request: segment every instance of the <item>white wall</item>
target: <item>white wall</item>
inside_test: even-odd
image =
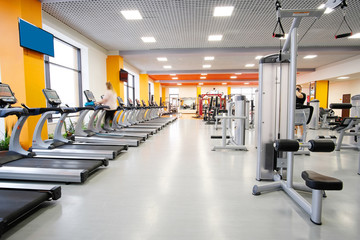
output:
[[[228,87],[227,85],[221,86],[211,86],[205,85],[207,86],[201,86],[201,94],[203,94],[210,93],[213,89],[214,88],[219,91],[220,95],[222,93],[224,93],[226,96],[228,92]],[[195,94],[196,96],[196,91]]]
[[[187,97],[191,97],[195,98],[197,97],[196,94],[196,86],[183,86],[179,87],[179,97],[182,98]]]
[[[351,94],[351,96],[357,95],[360,94],[360,79],[356,79],[358,80],[338,81],[333,81],[329,83],[329,92],[328,103],[341,103],[343,94]],[[341,110],[335,110],[335,111],[337,115],[341,115]]]
[[[81,49],[82,72],[83,90],[88,89],[92,91],[98,100],[102,94],[103,95],[106,89],[105,85],[106,79],[106,66],[107,50],[101,47],[71,28],[62,23],[45,12],[42,12],[43,29],[51,33],[55,36]]]

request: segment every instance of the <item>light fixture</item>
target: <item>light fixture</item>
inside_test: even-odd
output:
[[[338,79],[349,79],[351,77],[347,76],[343,76],[341,77],[336,78]]]
[[[173,67],[170,65],[164,65],[163,68],[167,69],[171,69]]]
[[[232,6],[224,6],[220,7],[215,7],[214,9],[213,16],[217,17],[222,16],[231,16],[234,9],[234,7]]]
[[[209,41],[221,41],[223,36],[221,35],[209,35],[208,40]]]
[[[330,8],[326,8],[325,12],[324,13],[324,14],[328,14],[332,12],[333,12],[334,9]],[[318,8],[319,9],[323,9],[327,6],[325,4],[321,4]]]
[[[165,57],[157,57],[157,60],[160,61],[166,61],[169,60]]]
[[[142,19],[142,17],[139,11],[137,10],[123,10],[125,11],[121,11],[121,14],[126,18],[124,19],[131,20],[137,20]]]
[[[305,59],[312,59],[317,57],[317,55],[308,55],[303,57]]]
[[[258,60],[262,58],[264,56],[256,56],[255,59]]]
[[[179,86],[183,85],[181,83],[177,83],[178,87]]]
[[[142,41],[146,43],[151,43],[156,42],[155,38],[153,37],[141,37]]]
[[[177,77],[172,77],[173,80],[177,80],[179,78]]]
[[[202,76],[206,76],[208,74],[206,73],[201,73]]]
[[[204,76],[202,77],[199,78],[201,79],[206,79],[206,77]]]
[[[360,33],[356,33],[356,34],[351,35],[353,36],[347,37],[350,39],[359,39],[360,37]]]
[[[235,75],[241,75],[243,73],[235,73]]]
[[[211,68],[211,65],[205,64],[207,65],[203,65],[203,68]]]
[[[222,85],[227,85],[227,83],[222,83]]]
[[[231,79],[236,79],[238,77],[236,76],[230,76]]]
[[[254,67],[256,65],[254,64],[246,64],[245,67]]]
[[[288,33],[287,35],[285,32],[284,37],[281,37],[278,39],[283,40],[287,39],[288,35]]]
[[[205,59],[203,60],[209,61],[214,60],[214,56],[207,56],[203,58]]]
[[[203,85],[205,83],[199,83],[199,85]]]
[[[248,85],[249,85],[249,82],[246,82],[243,84]]]
[[[170,74],[170,76],[176,76],[176,74]]]

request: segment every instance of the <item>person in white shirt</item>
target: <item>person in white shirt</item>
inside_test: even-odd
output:
[[[106,87],[107,89],[103,98],[101,101],[95,102],[98,104],[109,106],[109,109],[106,110],[105,119],[105,123],[109,124],[112,120],[117,109],[117,95],[114,90],[112,85],[111,82],[106,82]]]

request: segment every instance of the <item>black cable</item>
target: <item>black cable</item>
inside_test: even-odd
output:
[[[306,31],[299,41],[298,40],[298,44],[297,42],[298,45],[305,36],[313,25],[314,25],[317,20],[317,18],[316,18]]]

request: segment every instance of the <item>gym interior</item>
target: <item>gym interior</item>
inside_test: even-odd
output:
[[[358,239],[360,234],[360,153],[360,0],[265,1],[261,0],[183,0],[0,0],[0,239],[157,239],[327,239]],[[105,104],[109,91],[114,94],[115,108]]]

